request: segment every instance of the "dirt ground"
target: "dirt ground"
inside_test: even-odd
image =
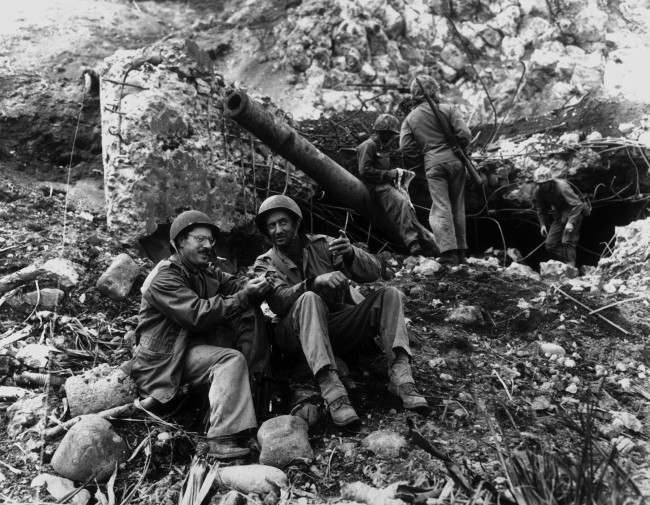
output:
[[[548,461],[558,474],[552,493],[559,503],[567,503],[580,492],[593,492],[595,503],[622,503],[635,498],[638,492],[650,493],[648,426],[650,387],[645,366],[650,358],[647,323],[626,320],[614,307],[601,313],[631,333],[626,336],[570,301],[554,287],[530,279],[507,277],[502,270],[484,263],[447,269],[423,277],[411,272],[415,259],[389,255],[393,279],[376,285],[395,285],[406,294],[406,314],[413,343],[416,380],[433,407],[428,417],[404,412],[387,394],[380,368],[352,368],[359,387],[352,399],[364,421],[360,433],[336,430],[326,425],[310,435],[316,457],[312,465],[290,467],[291,499],[298,503],[321,503],[338,498],[342,484],[359,480],[380,488],[399,481],[440,492],[450,477],[444,462],[411,443],[399,458],[382,459],[362,448],[360,441],[377,428],[408,434],[407,419],[411,417],[417,430],[452,462],[476,493],[474,500],[490,501],[490,489],[507,494],[508,482],[526,478],[513,470],[516,461],[527,461],[528,474],[543,475],[541,464]],[[113,242],[100,212],[69,201],[65,234],[65,249],[62,249],[64,192],[0,166],[0,277],[38,260],[62,255],[78,264],[83,275],[54,315],[38,312],[38,306],[22,312],[0,306],[0,334],[31,325],[30,337],[1,351],[10,356],[22,345],[43,339],[61,350],[49,364],[52,372],[66,376],[105,362],[115,365],[129,358],[132,344],[127,334],[135,325],[140,296],[136,285],[125,302],[111,302],[96,291],[95,282],[117,252],[138,253]],[[193,413],[168,426],[141,417],[113,422],[136,455],[118,473],[115,490],[119,500],[133,490],[129,503],[175,503],[193,451],[195,422]],[[29,483],[36,474],[44,472],[59,441],[44,444],[36,427],[28,428],[15,439],[7,438],[4,414],[0,436],[0,497],[7,502],[31,502],[38,496]],[[481,313],[473,324],[452,323],[446,319],[458,305],[475,305]],[[614,301],[598,295],[572,291],[566,285],[562,289],[593,309]],[[48,389],[49,414],[60,420],[64,413],[63,394],[55,388]],[[471,493],[452,482],[442,496],[444,502],[467,501]],[[546,356],[539,351],[541,341],[562,345],[567,357]],[[596,491],[601,462],[607,461],[603,490]],[[147,438],[151,456],[139,445]],[[2,384],[13,384],[8,370]],[[30,387],[34,393],[46,391],[46,387]],[[3,414],[12,402],[0,403]],[[139,260],[146,271],[153,264]],[[14,363],[14,372],[26,369]]]

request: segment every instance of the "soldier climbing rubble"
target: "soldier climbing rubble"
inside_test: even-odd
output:
[[[359,282],[371,282],[379,277],[381,268],[378,260],[370,254],[352,245],[343,232],[338,238],[303,233],[301,229],[302,215],[300,208],[290,197],[277,195],[266,199],[260,206],[256,219],[257,227],[272,242],[272,248],[257,258],[253,272],[261,278],[268,278],[272,287],[266,298],[271,309],[281,319],[274,332],[274,342],[284,353],[295,356],[304,356],[317,382],[334,424],[339,426],[358,425],[359,417],[350,402],[346,388],[340,379],[334,353],[347,358],[352,358],[375,348],[377,340],[389,360],[389,390],[398,396],[406,409],[428,410],[427,400],[417,391],[411,372],[411,354],[400,292],[392,287],[382,288],[361,301],[350,289],[350,279]]]
[[[257,306],[272,287],[264,278],[242,281],[214,267],[207,261],[218,229],[204,212],[185,211],[175,218],[170,229],[170,243],[174,254],[157,264],[144,282],[136,336],[138,344],[130,365],[130,373],[143,395],[148,396],[146,404],[159,412],[179,398],[184,383],[194,387],[209,386],[209,426],[207,433],[209,453],[220,460],[244,456],[250,452],[245,443],[250,431],[256,428],[257,424],[249,380],[249,369],[252,377],[266,369],[269,356],[268,342],[262,313]]]
[[[402,123],[400,134],[400,145],[406,160],[423,160],[432,204],[429,216],[429,222],[435,238],[436,244],[441,254],[441,263],[454,264],[466,262],[465,194],[466,171],[462,161],[458,157],[447,140],[448,132],[456,137],[463,148],[468,145],[471,137],[470,131],[455,109],[450,104],[439,104],[439,85],[431,76],[419,75],[411,82],[410,91],[415,101],[419,103],[407,116]],[[438,111],[434,111],[431,107],[437,107]]]
[[[382,114],[373,122],[373,135],[357,147],[357,154],[359,173],[360,177],[368,188],[372,197],[383,211],[397,231],[402,241],[411,255],[419,255],[425,252],[435,254],[435,246],[432,233],[419,223],[413,206],[410,200],[407,190],[400,181],[403,177],[413,176],[413,173],[399,168],[391,168],[391,147],[395,142],[399,133],[400,122],[396,117],[389,114]]]
[[[545,248],[554,258],[575,267],[576,255],[576,247],[578,242],[583,216],[589,216],[591,209],[590,204],[582,198],[567,180],[558,178],[551,178],[547,171],[543,171],[535,174],[537,185],[534,195],[535,206],[540,226],[540,233],[545,239]]]

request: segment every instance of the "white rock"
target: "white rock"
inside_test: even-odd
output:
[[[603,138],[601,133],[597,131],[594,131],[587,135],[586,140],[590,141],[594,141],[599,140]]]
[[[442,267],[440,263],[433,259],[429,258],[424,258],[418,265],[414,267],[412,273],[416,275],[426,276],[430,276],[434,274],[439,271]]]
[[[563,357],[567,354],[564,348],[558,344],[549,342],[541,342],[537,345],[539,345],[539,351],[541,355],[548,356],[554,356]]]
[[[613,417],[613,423],[618,422],[627,429],[637,432],[643,432],[643,425],[639,419],[634,415],[630,413],[622,411],[612,411],[611,413]]]
[[[579,133],[577,132],[567,132],[560,136],[558,140],[560,143],[566,146],[571,146],[579,143]]]
[[[372,432],[361,441],[363,446],[378,456],[388,458],[399,457],[401,450],[407,446],[407,441],[401,434],[387,430],[380,430]]]
[[[78,266],[68,259],[62,258],[55,258],[45,262],[41,268],[45,271],[49,272],[56,276],[62,288],[67,289],[76,286],[79,280]]]
[[[528,278],[536,280],[540,280],[541,279],[540,275],[527,265],[521,263],[513,262],[504,270],[504,274],[508,276],[515,276]]]
[[[462,305],[450,310],[444,321],[455,324],[470,325],[480,325],[484,323],[484,319],[480,308],[473,305]]]
[[[561,282],[568,278],[572,278],[578,276],[578,271],[575,267],[559,261],[553,260],[548,260],[550,261],[540,263],[540,275],[543,280],[549,282]]]
[[[54,347],[42,344],[27,344],[16,352],[16,358],[20,360],[29,367],[34,368],[42,369],[46,368],[49,361],[49,357],[51,352],[55,353],[59,351]]]
[[[39,487],[46,486],[48,493],[58,501],[77,489],[74,484],[73,481],[62,477],[46,473],[42,473],[35,477],[31,482],[30,487]],[[90,500],[91,496],[89,490],[83,489],[76,494],[70,500],[73,505],[84,505]]]

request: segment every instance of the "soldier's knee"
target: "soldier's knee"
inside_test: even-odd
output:
[[[389,286],[384,288],[383,296],[385,300],[397,301],[402,302],[404,295],[401,290],[398,289],[393,286]]]
[[[317,294],[311,291],[307,291],[298,297],[295,303],[296,307],[309,306],[319,306],[326,307],[324,300]]]

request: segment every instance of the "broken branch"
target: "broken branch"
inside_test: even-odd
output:
[[[571,301],[580,306],[586,310],[591,314],[592,312],[592,309],[575,298],[568,294],[560,288],[556,287],[555,289],[561,294]],[[592,313],[595,315],[613,327],[625,334],[630,336],[630,332],[629,332],[620,326],[616,324],[601,314],[597,313]]]

